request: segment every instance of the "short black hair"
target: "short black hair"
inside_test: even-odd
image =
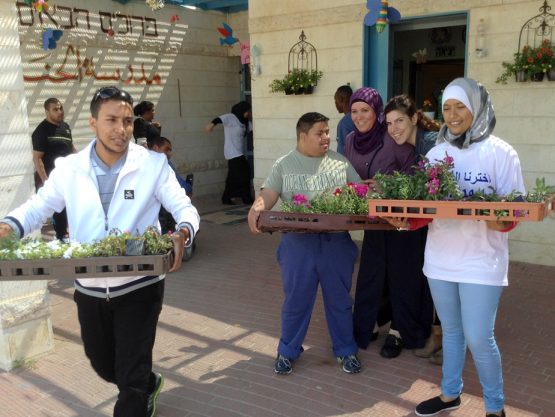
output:
[[[299,119],[297,123],[296,128],[297,139],[299,139],[301,133],[307,133],[316,123],[321,122],[328,122],[329,118],[322,114],[317,112],[310,112],[302,115]]]
[[[159,136],[160,137],[155,137],[148,141],[147,140],[147,145],[148,149],[152,149],[155,146],[161,147],[162,146],[166,143],[170,144],[171,146],[171,142],[168,138]]]
[[[343,101],[344,101],[348,102],[353,92],[352,88],[348,85],[341,85],[336,91],[335,95]]]
[[[96,91],[91,101],[90,106],[91,115],[95,118],[98,116],[99,109],[102,104],[107,101],[123,101],[133,106],[133,99],[131,95],[125,90],[121,90],[117,87],[113,86],[103,87]]]
[[[61,104],[60,100],[56,98],[50,97],[52,98],[48,98],[44,103],[44,108],[47,112],[48,111],[50,106],[53,105],[60,103]]]
[[[154,109],[154,103],[149,101],[142,101],[134,107],[134,115],[137,116],[141,116],[147,112]]]

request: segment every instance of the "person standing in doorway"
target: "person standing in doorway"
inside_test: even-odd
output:
[[[58,98],[49,98],[44,102],[44,106],[46,118],[39,124],[32,134],[33,156],[33,161],[35,169],[35,185],[37,190],[43,185],[48,178],[55,165],[55,160],[60,157],[64,157],[77,151],[73,144],[71,130],[68,124],[64,122],[64,109],[62,104]],[[53,224],[57,240],[62,240],[68,236],[68,224],[65,206],[61,211],[53,214]]]
[[[343,155],[345,154],[345,139],[349,133],[355,130],[355,127],[351,117],[350,103],[350,99],[353,92],[351,87],[348,85],[342,85],[337,90],[334,96],[334,99],[337,111],[343,115],[337,126],[337,152]]]
[[[241,197],[244,204],[253,204],[253,199],[251,194],[250,173],[250,165],[245,155],[247,134],[252,130],[250,121],[251,109],[251,104],[245,101],[241,101],[233,106],[230,113],[224,114],[214,119],[205,126],[205,133],[211,133],[216,125],[223,124],[224,128],[224,156],[228,162],[228,171],[224,191],[222,195],[222,204],[234,204],[232,197]]]

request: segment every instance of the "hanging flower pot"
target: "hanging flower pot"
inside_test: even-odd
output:
[[[314,89],[314,87],[312,86],[308,86],[304,88],[304,94],[312,94]]]
[[[538,73],[531,74],[531,81],[540,82],[543,80],[544,76],[544,72],[536,72]]]
[[[519,71],[515,73],[515,78],[516,82],[524,82],[528,80],[528,73],[524,71]]]
[[[547,71],[547,77],[549,81],[555,81],[555,69],[551,69],[548,73]]]

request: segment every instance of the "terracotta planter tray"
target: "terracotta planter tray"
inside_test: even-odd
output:
[[[369,201],[369,215],[383,217],[431,218],[443,218],[481,220],[495,220],[499,218],[509,221],[542,221],[552,209],[552,200],[540,203],[514,202],[489,202],[467,201],[438,201],[373,199]],[[499,216],[500,211],[508,212],[508,215]]]
[[[115,257],[101,257],[74,259],[55,259],[0,261],[0,280],[11,281],[65,279],[98,278],[150,275],[161,275],[169,270],[173,262],[173,250],[164,255],[121,256]]]
[[[394,227],[382,220],[378,219],[371,219],[367,216],[361,215],[343,215],[315,214],[295,213],[275,211],[262,211],[258,220],[258,228],[264,232],[292,232],[311,233],[340,231],[359,230],[394,230]]]

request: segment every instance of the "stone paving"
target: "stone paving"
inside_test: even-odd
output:
[[[159,398],[158,417],[225,417],[412,416],[415,403],[438,393],[441,369],[405,350],[397,359],[382,359],[378,353],[387,329],[382,329],[380,338],[359,355],[364,367],[363,373],[351,376],[343,373],[332,354],[320,297],[314,311],[303,355],[294,364],[294,372],[288,376],[275,375],[272,368],[280,329],[279,315],[282,296],[279,270],[274,256],[280,234],[251,236],[246,225],[235,220],[227,224],[202,222],[196,254],[181,270],[167,276],[165,305],[160,319],[154,353],[155,369],[166,376],[166,384]],[[510,276],[511,285],[504,293],[498,315],[497,336],[503,355],[508,417],[555,417],[555,268],[512,262]],[[55,350],[10,373],[0,373],[0,417],[111,416],[117,389],[96,376],[83,353],[72,295],[72,281],[50,281]],[[464,373],[465,385],[462,408],[444,416],[484,416],[481,392],[475,369],[469,355]],[[197,205],[202,213],[215,212],[222,208],[205,203]]]

